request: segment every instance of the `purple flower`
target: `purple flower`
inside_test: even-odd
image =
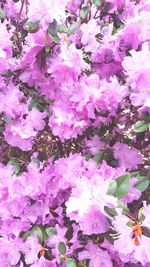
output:
[[[133,222],[132,223],[130,227],[130,225],[129,218],[124,215],[120,213],[114,218],[113,223],[114,229],[117,231],[118,235],[117,239],[114,242],[114,246],[117,252],[119,252],[120,258],[125,262],[129,260],[129,261],[134,262],[138,261],[139,263],[140,261],[143,266],[146,264],[150,262],[150,258],[148,248],[150,244],[150,240],[149,237],[145,236],[142,231],[142,227],[144,226],[149,228],[149,216],[147,212],[149,211],[149,206],[144,205],[142,213],[147,215],[147,220],[144,219],[142,223],[138,222],[139,223]]]
[[[126,144],[121,143],[117,142],[113,147],[115,159],[117,159],[119,163],[120,167],[122,167],[126,169],[131,170],[137,169],[138,165],[141,164],[142,164],[143,160],[141,154],[140,156],[140,151],[135,148],[131,148]]]
[[[82,260],[90,260],[89,265],[89,267],[101,267],[105,266],[108,267],[113,267],[111,259],[107,251],[102,250],[98,245],[94,245],[90,240],[84,250],[84,251],[79,253],[79,259]]]

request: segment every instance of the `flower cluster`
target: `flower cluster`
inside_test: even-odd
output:
[[[0,111],[0,266],[5,267],[114,267],[150,267],[150,224],[149,185],[150,147],[149,143],[150,115],[150,0],[144,0],[27,0],[5,0],[0,2],[0,96],[1,100]]]

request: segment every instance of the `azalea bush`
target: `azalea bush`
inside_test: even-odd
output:
[[[150,267],[150,191],[149,187],[150,169],[150,145],[149,141],[150,121],[150,0],[45,0],[0,0],[0,97],[1,101],[0,106],[0,267],[142,267]]]

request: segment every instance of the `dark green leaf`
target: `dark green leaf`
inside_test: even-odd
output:
[[[90,9],[90,7],[88,6],[83,7],[80,11],[80,15],[81,19],[85,19],[89,13]]]
[[[52,38],[52,39],[54,43],[58,44],[60,41],[60,39],[57,35]]]
[[[58,25],[56,20],[54,19],[52,23],[49,24],[48,31],[50,34],[50,35],[54,37],[55,36],[57,36],[58,30]]]
[[[143,207],[139,209],[138,214],[138,219],[141,223],[143,221],[144,217],[142,213],[143,211]]]
[[[90,159],[91,159],[91,154],[86,154],[85,157],[87,161]]]
[[[13,167],[14,167],[14,171],[15,175],[18,175],[20,171],[20,166],[16,164],[14,164]]]
[[[69,33],[70,35],[73,34],[80,25],[82,23],[79,21],[75,22],[74,22],[71,26],[69,30]]]
[[[44,240],[44,237],[43,232],[41,228],[42,227],[36,226],[35,229],[36,232],[37,230],[38,240],[40,244],[42,244]]]
[[[149,179],[147,177],[143,176],[140,176],[144,178],[143,179],[139,179],[139,180],[134,186],[134,187],[142,192],[143,192],[148,188],[149,184]]]
[[[25,29],[30,33],[36,33],[39,29],[39,22],[35,22],[35,23],[28,21],[25,26]]]
[[[142,234],[148,237],[150,237],[150,229],[146,227],[142,227]]]
[[[109,215],[112,217],[116,216],[117,214],[116,210],[114,208],[104,207],[105,210],[108,214]]]
[[[123,175],[117,178],[116,180],[117,184],[117,188],[114,195],[115,196],[119,199],[121,199],[128,193],[130,186],[130,175],[128,174],[124,174],[126,175]]]
[[[115,192],[117,188],[117,182],[115,180],[111,180],[113,181],[110,181],[109,189],[107,193],[109,195],[114,195]]]
[[[125,215],[129,216],[130,215],[130,211],[129,210],[123,203],[119,202],[118,205],[119,208],[122,208],[122,213]]]
[[[3,117],[3,118],[7,125],[8,124],[12,124],[13,121],[11,121],[13,120],[4,116]]]
[[[95,155],[93,158],[97,163],[100,163],[102,161],[105,154],[105,153],[106,152],[102,151],[96,154]]]
[[[44,236],[43,231],[40,226],[34,226],[32,229],[24,233],[22,237],[23,239],[24,240],[25,240],[30,236],[34,235],[35,232],[37,232],[38,240],[39,243],[42,244],[44,240]]]
[[[0,8],[0,19],[5,19],[6,16],[2,8]]]
[[[58,26],[58,32],[61,33],[68,33],[69,31],[69,29],[63,24],[59,25]]]
[[[114,240],[111,234],[112,233],[107,232],[104,234],[105,238],[109,241],[109,243],[113,245],[114,244]]]
[[[4,127],[0,126],[0,132],[3,132],[4,131]]]
[[[150,114],[146,112],[142,114],[142,117],[145,122],[150,123]]]
[[[32,161],[37,164],[38,168],[40,165],[40,160],[38,158],[32,157]]]
[[[63,242],[59,242],[58,247],[58,249],[61,255],[62,255],[66,254],[66,246]]]
[[[52,236],[56,234],[56,231],[54,227],[50,227],[46,228],[46,233],[48,236]]]
[[[142,121],[137,122],[134,126],[134,130],[136,133],[140,133],[143,132],[148,129],[149,123],[146,123],[144,120]]]
[[[66,261],[66,267],[77,267],[75,260],[71,258],[67,258]]]
[[[92,4],[93,4],[97,7],[98,7],[102,4],[102,0],[91,0]]]
[[[33,235],[35,230],[34,227],[32,229],[26,232],[24,232],[22,236],[23,240],[26,240],[28,237]]]

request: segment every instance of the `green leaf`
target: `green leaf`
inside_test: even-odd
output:
[[[133,172],[131,172],[131,176],[137,177],[140,176],[140,173],[137,171]]]
[[[40,167],[40,160],[38,158],[32,157],[32,161],[36,164],[37,164],[38,167]]]
[[[114,208],[110,208],[105,206],[104,208],[108,215],[110,215],[112,217],[116,216],[117,214],[116,210]]]
[[[73,34],[80,25],[82,23],[79,21],[75,22],[74,22],[71,26],[69,30],[69,35]]]
[[[139,191],[143,192],[148,188],[149,184],[150,183],[148,178],[144,176],[141,176],[140,180],[138,177],[139,181],[134,185],[134,188],[138,189]]]
[[[7,77],[12,77],[13,76],[13,72],[9,69],[9,70],[5,72],[4,76]]]
[[[140,133],[143,132],[148,129],[149,125],[149,123],[146,123],[144,120],[142,121],[137,122],[134,126],[134,130],[136,133]]]
[[[25,240],[30,236],[34,235],[35,232],[37,232],[38,240],[39,243],[42,244],[44,240],[44,236],[43,231],[40,226],[35,226],[33,227],[32,228],[32,229],[24,233],[23,233],[22,237],[24,241]]]
[[[58,26],[58,32],[61,33],[68,33],[69,31],[69,29],[65,26],[67,25],[61,24],[59,25]]]
[[[32,229],[28,231],[23,233],[22,238],[24,241],[28,238],[28,237],[33,235],[35,230],[34,227]]]
[[[92,154],[86,154],[85,157],[87,161],[92,158],[91,155]]]
[[[148,179],[147,176],[142,175],[139,173],[136,175],[132,175],[136,177],[136,179],[140,180],[138,181],[144,181],[142,180]]]
[[[50,34],[50,35],[54,37],[55,36],[57,36],[58,29],[58,25],[56,20],[54,19],[52,23],[49,24],[48,31]]]
[[[90,7],[88,6],[86,6],[82,8],[81,7],[80,14],[81,19],[85,19],[89,13],[90,9]]]
[[[67,254],[66,253],[66,244],[65,246],[64,242],[59,242],[58,247],[58,249],[61,255]]]
[[[119,202],[118,205],[119,208],[122,208],[122,213],[125,215],[129,216],[130,214],[130,212],[128,208],[121,202]]]
[[[13,122],[11,118],[6,118],[8,117],[3,116],[3,118],[7,125],[8,124],[12,124],[12,122]]]
[[[98,163],[100,163],[102,161],[105,154],[105,152],[103,151],[98,152],[100,153],[94,154],[96,155],[92,158]]]
[[[113,181],[110,181],[109,189],[108,190],[107,194],[110,195],[114,195],[115,192],[117,188],[117,183],[114,179]]]
[[[14,167],[14,171],[15,175],[18,175],[20,171],[20,166],[16,164],[14,164],[13,167]]]
[[[132,227],[135,225],[135,224],[136,223],[131,220],[130,219],[127,223],[127,226]]]
[[[86,260],[82,261],[80,261],[80,266],[83,267],[87,267]]]
[[[141,223],[143,221],[144,217],[142,213],[143,211],[143,207],[139,209],[138,214],[138,219]]]
[[[98,7],[102,4],[102,0],[91,0],[91,3],[95,5],[97,7]]]
[[[150,237],[150,229],[147,227],[142,227],[142,234],[148,237]]]
[[[23,232],[22,239],[25,241],[31,234],[31,232],[29,231],[24,233]]]
[[[113,245],[114,243],[114,239],[111,234],[112,233],[107,232],[105,233],[104,234],[105,238],[109,241],[109,243]]]
[[[38,240],[41,245],[42,244],[44,240],[44,237],[43,232],[40,226],[36,226],[35,229],[36,232],[37,230]]]
[[[60,38],[56,35],[55,37],[54,35],[52,39],[54,43],[58,44],[60,42]]]
[[[4,127],[0,126],[0,132],[3,132],[4,131]]]
[[[47,227],[49,228],[45,228],[47,229],[45,230],[47,235],[50,236],[52,236],[56,234],[56,231],[54,227]]]
[[[130,175],[128,174],[124,174],[126,175],[123,175],[117,178],[116,180],[117,184],[117,188],[114,195],[115,196],[119,199],[121,199],[128,193],[130,186]]]
[[[39,111],[43,112],[45,110],[45,106],[44,103],[40,103],[39,99],[32,99],[28,107],[28,110],[31,111],[32,109],[32,108],[36,107]]]
[[[39,22],[35,22],[35,23],[28,21],[25,26],[25,29],[30,33],[36,33],[39,29]]]
[[[145,111],[142,115],[143,120],[148,123],[150,123],[150,114],[146,112]]]
[[[0,19],[5,19],[6,17],[6,16],[2,8],[0,8]]]
[[[77,267],[75,260],[71,258],[67,258],[66,261],[66,267]]]

